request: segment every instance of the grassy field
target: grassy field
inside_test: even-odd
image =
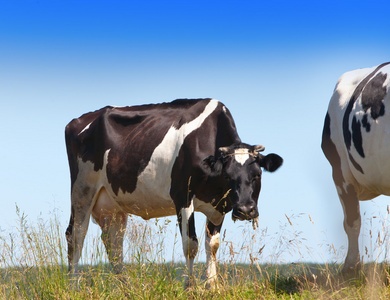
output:
[[[92,237],[92,246],[83,252],[83,256],[89,259],[82,261],[77,291],[71,289],[67,270],[66,247],[63,230],[56,218],[48,221],[40,220],[34,223],[29,223],[24,215],[19,211],[19,224],[12,233],[0,233],[0,299],[189,299],[196,299],[390,299],[390,270],[387,263],[367,263],[358,274],[344,275],[340,274],[341,264],[260,264],[258,259],[248,254],[251,258],[251,263],[243,264],[227,259],[219,263],[219,274],[218,287],[210,290],[205,289],[205,263],[195,264],[195,285],[187,290],[183,290],[183,278],[186,272],[184,263],[166,263],[161,254],[163,249],[164,227],[150,222],[146,225],[135,222],[129,222],[126,238],[125,250],[126,264],[125,273],[114,276],[105,260],[104,248],[98,242],[99,236]],[[157,226],[158,234],[150,228]]]

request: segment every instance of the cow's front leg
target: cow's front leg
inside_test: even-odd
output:
[[[356,194],[354,187],[352,185],[348,185],[346,190],[342,189],[338,186],[339,197],[342,205],[344,213],[344,228],[346,233],[348,237],[348,250],[343,269],[343,273],[344,272],[354,271],[360,268],[360,257],[358,241],[360,232],[361,224],[361,219],[359,201]]]
[[[222,226],[222,222],[220,225],[215,225],[207,219],[206,228],[206,237],[205,241],[206,257],[207,270],[206,271],[207,277],[206,288],[210,288],[215,287],[217,280],[217,263],[216,254],[219,247],[219,241],[220,231]]]
[[[186,261],[188,276],[185,281],[185,288],[188,288],[191,284],[192,279],[193,281],[193,268],[194,260],[198,250],[198,239],[197,239],[195,230],[194,211],[193,200],[191,200],[188,207],[184,207],[180,209],[178,216],[179,224],[182,238],[183,250]]]

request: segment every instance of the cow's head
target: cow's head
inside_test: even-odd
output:
[[[262,168],[270,172],[276,171],[283,164],[283,160],[278,154],[269,154],[264,156],[259,153],[265,150],[264,146],[259,145],[255,146],[240,143],[225,147],[219,148],[219,152],[217,156],[210,156],[204,160],[204,165],[208,171],[210,176],[217,178],[218,185],[223,191],[229,202],[229,206],[233,209],[232,218],[242,220],[250,220],[258,217],[258,211],[257,204],[261,186],[261,182]]]

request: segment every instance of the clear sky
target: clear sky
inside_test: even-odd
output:
[[[222,101],[231,111],[242,139],[245,143],[266,145],[266,153],[276,152],[286,160],[283,166],[276,174],[264,173],[262,190],[259,201],[259,231],[267,229],[267,234],[259,239],[255,247],[265,246],[262,260],[275,262],[310,261],[325,262],[335,260],[342,261],[347,243],[342,224],[343,214],[331,177],[331,169],[320,148],[322,128],[327,106],[337,80],[343,72],[364,67],[370,67],[390,60],[389,17],[390,1],[339,1],[228,1],[158,1],[0,0],[0,189],[0,235],[16,226],[15,203],[33,222],[39,217],[49,220],[56,212],[65,232],[70,213],[70,183],[63,130],[70,120],[84,113],[109,105],[121,106],[171,101],[177,98],[211,97]],[[381,197],[373,202],[362,203],[363,221],[363,246],[371,241],[367,237],[372,221],[380,227],[372,217],[386,212],[387,198]],[[244,230],[252,230],[250,225],[232,221],[229,214],[224,224],[229,240],[238,241]],[[277,255],[279,241],[292,238],[295,233],[302,242],[300,250]],[[204,219],[197,218],[198,235],[203,234]],[[294,227],[289,229],[285,214],[291,218]],[[333,243],[337,255],[328,250]],[[181,257],[180,245],[177,260]]]

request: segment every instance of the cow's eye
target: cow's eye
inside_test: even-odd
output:
[[[254,175],[252,179],[253,182],[259,180],[260,179],[260,175],[258,174],[256,175]]]

